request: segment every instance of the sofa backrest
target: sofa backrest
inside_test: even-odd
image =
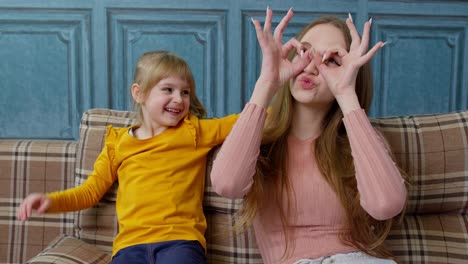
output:
[[[446,229],[446,224],[440,224],[437,217],[429,221],[429,226],[420,224],[419,214],[451,212],[466,215],[467,208],[468,172],[468,111],[447,114],[370,119],[374,126],[384,134],[398,163],[408,174],[412,182],[409,192],[407,212],[408,216],[402,225],[396,225],[389,237],[389,245],[400,260],[421,259],[431,257],[432,252],[426,241],[421,241],[421,232],[426,232],[436,244],[444,240],[454,238],[451,242],[455,251],[459,248],[466,249],[465,240],[459,238],[467,233],[463,220],[457,222],[456,227],[449,221],[453,231],[442,236],[436,235]],[[246,233],[231,233],[231,227],[235,224],[232,216],[239,208],[242,201],[223,198],[216,194],[211,187],[209,173],[211,167],[208,163],[204,203],[205,213],[208,223],[207,237],[208,251],[208,263],[262,263],[260,255],[256,246],[253,232],[250,228]],[[93,168],[94,161],[101,150],[107,124],[119,127],[128,126],[134,122],[132,112],[103,109],[92,109],[84,113],[80,128],[80,139],[77,149],[76,184],[81,184]],[[113,236],[119,231],[115,215],[115,201],[117,184],[103,198],[97,206],[76,213],[76,236],[86,241],[97,245],[106,250],[111,251]],[[457,259],[460,252],[456,252],[452,255]],[[442,246],[446,251],[451,248]]]
[[[33,140],[0,140],[0,263],[23,263],[34,256],[47,246],[51,240],[62,234],[73,235],[74,217],[73,213],[53,214],[33,214],[27,221],[23,222],[16,219],[16,212],[19,205],[28,194],[34,192],[44,193],[74,187],[72,176],[75,168],[76,152],[77,143],[73,141]]]
[[[468,111],[461,111],[456,113],[385,118],[372,120],[374,127],[378,128],[385,136],[390,145],[397,162],[408,174],[412,184],[408,191],[408,201],[406,214],[401,223],[395,223],[385,242],[395,255],[400,263],[467,263],[468,259],[467,219],[468,183]]]
[[[75,184],[80,185],[85,181],[94,168],[94,162],[104,146],[104,136],[106,133],[106,126],[111,125],[118,127],[124,127],[129,126],[134,122],[133,113],[128,111],[121,111],[106,109],[92,109],[85,112],[82,117],[80,124],[80,136],[77,148],[77,159],[75,171]],[[89,243],[94,244],[111,253],[113,240],[118,231],[118,225],[116,215],[115,204],[118,184],[116,182],[111,189],[107,192],[101,200],[98,205],[88,209],[76,212],[75,221],[75,236]]]
[[[204,201],[205,215],[209,224],[207,228],[206,236],[208,248],[208,263],[217,263],[231,259],[233,263],[262,263],[260,255],[255,244],[252,229],[245,234],[237,235],[229,231],[234,224],[231,216],[239,207],[241,201],[228,199],[219,196],[212,190],[209,176],[206,183]],[[104,143],[104,138],[106,131],[106,126],[125,127],[135,123],[134,112],[103,109],[92,109],[84,112],[80,125],[80,138],[77,148],[77,164],[75,170],[75,181],[76,185],[82,184],[93,169],[95,160],[101,151]],[[114,185],[101,200],[98,205],[88,209],[76,212],[75,223],[75,236],[89,243],[94,244],[108,252],[112,252],[112,241],[118,230],[115,208],[115,204],[118,184]],[[207,171],[212,167],[208,163]],[[232,257],[233,252],[238,252]],[[213,155],[213,151],[208,155]]]
[[[468,111],[459,111],[461,112],[433,115],[406,116],[376,119],[372,120],[373,125],[382,132],[389,143],[397,162],[403,170],[407,172],[412,182],[409,191],[408,204],[406,213],[411,214],[454,212],[466,213],[468,206],[468,183],[467,179],[468,173]]]

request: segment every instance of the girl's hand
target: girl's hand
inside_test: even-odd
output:
[[[251,101],[267,107],[271,99],[279,88],[286,82],[305,68],[310,62],[309,51],[304,52],[304,49],[299,41],[292,39],[282,45],[283,33],[292,17],[293,13],[291,9],[286,14],[275,29],[273,36],[271,33],[271,26],[273,13],[271,9],[267,7],[265,22],[263,30],[258,20],[251,19],[255,27],[258,42],[262,51],[262,66],[260,75],[257,81]],[[292,62],[288,60],[288,54],[294,47],[297,51],[299,59]]]
[[[377,43],[368,51],[370,29],[372,21],[372,19],[366,22],[364,26],[362,40],[360,37],[350,15],[346,22],[351,34],[352,40],[349,52],[344,49],[337,48],[327,50],[320,59],[314,59],[314,62],[327,83],[335,98],[339,99],[340,96],[345,96],[349,94],[355,94],[355,88],[357,75],[360,67],[367,63],[385,43],[379,42]],[[340,66],[336,67],[329,67],[328,62],[333,60]]]
[[[50,207],[51,206],[51,202],[50,198],[46,195],[41,193],[32,193],[27,196],[23,201],[19,207],[17,211],[17,219],[23,221],[27,220],[32,214],[33,210],[34,210],[38,213],[43,213],[47,211]]]

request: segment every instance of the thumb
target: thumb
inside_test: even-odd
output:
[[[328,83],[330,78],[329,74],[329,70],[327,65],[323,63],[319,62],[318,62],[314,60],[314,63],[319,72]]]
[[[49,198],[47,197],[43,197],[45,198],[42,198],[39,206],[36,211],[38,213],[45,213],[49,208],[51,203]]]
[[[305,69],[309,64],[311,61],[310,55],[310,50],[307,50],[306,52],[299,56],[301,56],[297,63],[293,63],[293,76],[297,75],[299,73]]]

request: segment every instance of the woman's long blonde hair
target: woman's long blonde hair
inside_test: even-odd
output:
[[[133,82],[138,84],[142,93],[147,96],[153,87],[160,81],[165,78],[171,77],[177,77],[187,82],[190,87],[190,106],[189,111],[194,115],[202,119],[206,115],[206,111],[200,101],[196,96],[195,83],[192,72],[187,62],[178,56],[167,51],[151,51],[143,54],[138,61],[134,73],[134,78]],[[142,124],[143,121],[143,117],[141,105],[134,100],[134,104],[137,121]]]
[[[316,142],[315,155],[318,166],[325,179],[337,195],[346,213],[345,231],[339,236],[345,244],[351,245],[371,255],[381,257],[392,258],[393,256],[383,243],[389,232],[392,224],[392,220],[378,221],[369,216],[360,205],[354,166],[349,141],[342,121],[343,113],[335,100],[323,122],[322,133]],[[238,226],[247,227],[251,225],[257,211],[264,205],[266,195],[272,195],[278,205],[286,241],[285,255],[294,244],[288,245],[289,234],[286,228],[287,224],[286,216],[290,214],[289,208],[284,208],[282,201],[283,194],[287,197],[290,205],[294,198],[293,191],[288,180],[287,167],[287,137],[291,125],[292,115],[292,108],[294,100],[290,92],[289,81],[280,90],[274,99],[264,128],[261,148],[252,189],[245,197],[243,206],[238,213]],[[369,63],[361,67],[358,73],[356,83],[356,92],[360,105],[367,112],[370,106],[373,91],[371,69]],[[345,22],[335,17],[325,16],[314,21],[296,35],[296,39],[301,40],[308,30],[317,25],[328,24],[335,26],[343,33],[348,50],[351,43],[351,35]],[[296,52],[292,51],[290,55],[291,61]]]

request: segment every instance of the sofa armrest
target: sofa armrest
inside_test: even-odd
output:
[[[0,140],[0,235],[0,263],[23,263],[40,252],[56,237],[61,234],[73,234],[73,213],[61,214],[51,214],[39,215],[35,214],[26,222],[16,221],[16,209],[27,194],[34,192],[48,192],[72,187],[74,183],[74,174],[76,151],[76,142],[70,141],[18,140]]]
[[[36,263],[46,264],[45,263],[65,264],[69,263],[92,264],[106,264],[110,262],[111,258],[110,253],[104,251],[93,245],[87,243],[83,241],[67,235],[61,235],[56,238],[39,254],[25,263],[31,264]]]

